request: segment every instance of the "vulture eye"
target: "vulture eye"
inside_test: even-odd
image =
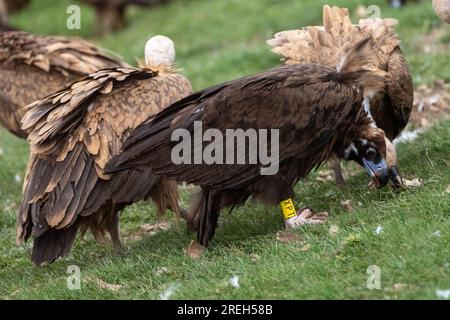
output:
[[[376,148],[371,147],[366,150],[366,154],[367,158],[371,158],[371,159],[375,157],[377,153],[378,152],[374,149]]]

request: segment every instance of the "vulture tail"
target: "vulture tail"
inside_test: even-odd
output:
[[[379,49],[376,53],[383,65],[389,58],[389,54],[401,43],[395,33],[394,27],[398,22],[394,19],[387,18],[385,19],[375,18],[361,19],[357,25],[352,23],[348,9],[324,5],[323,10],[323,26],[311,26],[296,30],[290,30],[278,32],[273,38],[267,41],[273,52],[282,56],[282,61],[286,64],[308,63],[321,64],[331,66],[336,65],[347,52],[351,48],[361,40],[371,36],[376,43],[380,42]]]
[[[340,81],[353,83],[361,86],[364,90],[366,95],[372,92],[382,91],[387,80],[388,74],[384,71],[378,68],[376,64],[376,58],[374,54],[374,48],[375,44],[371,36],[358,42],[341,60],[336,67],[338,78]]]
[[[60,257],[63,257],[68,255],[75,239],[78,229],[78,223],[76,222],[66,229],[50,229],[46,232],[40,236],[35,238],[32,253],[31,259],[34,264],[38,265],[47,264],[51,263]]]

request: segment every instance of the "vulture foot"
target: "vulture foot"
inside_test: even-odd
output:
[[[307,224],[320,224],[325,222],[328,217],[328,214],[324,212],[320,213],[313,213],[311,209],[305,208],[307,209],[302,209],[298,211],[297,212],[296,216],[293,217],[287,220],[285,220],[285,224],[287,229],[295,229]]]

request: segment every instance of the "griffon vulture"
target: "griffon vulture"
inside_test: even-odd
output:
[[[106,172],[118,172],[131,169],[152,170],[156,173],[180,181],[185,181],[201,186],[200,198],[191,208],[190,222],[196,223],[199,243],[206,246],[214,234],[219,214],[223,208],[241,206],[250,196],[269,204],[290,202],[293,195],[293,186],[313,169],[320,165],[334,153],[346,158],[355,160],[365,167],[377,185],[381,187],[389,181],[385,160],[385,136],[382,130],[371,126],[370,118],[361,106],[365,91],[376,90],[385,85],[385,72],[372,66],[373,40],[368,38],[356,45],[346,56],[345,60],[338,68],[315,64],[301,64],[281,66],[262,73],[228,82],[193,94],[172,105],[154,117],[149,119],[132,132],[124,144],[122,152],[107,165]],[[194,159],[211,147],[222,136],[228,137],[228,130],[242,130],[242,134],[249,131],[270,132],[271,138],[259,136],[256,144],[245,138],[244,143],[223,143],[210,154],[222,154],[214,162],[196,161],[189,163],[189,156]],[[185,161],[174,160],[174,153],[178,154],[177,136],[186,131],[194,135],[194,145]],[[258,154],[263,150],[271,150],[270,155],[278,154],[273,163],[279,168],[269,173],[262,171],[268,167],[261,157],[254,162],[250,158],[259,144]],[[200,145],[195,132],[199,127],[212,133]],[[243,148],[246,152],[240,162],[235,157]],[[295,213],[298,220],[304,220],[303,214]],[[233,161],[227,162],[230,154]]]
[[[16,135],[25,138],[27,133],[20,129],[25,106],[54,92],[70,82],[100,69],[116,66],[127,66],[126,64],[108,55],[95,46],[81,39],[70,39],[59,37],[34,35],[28,33],[15,31],[0,33],[0,124]]]
[[[433,0],[432,4],[435,11],[438,17],[444,22],[448,24],[450,24],[450,0]]]
[[[358,25],[352,25],[349,15],[348,10],[326,5],[323,8],[323,27],[307,27],[300,30],[284,31],[276,34],[274,38],[268,41],[274,52],[283,56],[282,60],[285,64],[308,63],[315,63],[333,66],[338,64],[344,57],[349,48],[362,39],[371,36],[375,42],[383,41],[383,45],[378,46],[374,56],[379,70],[387,72],[389,76],[385,86],[376,91],[365,91],[364,106],[374,119],[376,126],[384,130],[387,138],[387,160],[391,178],[393,184],[398,186],[403,184],[397,168],[397,160],[395,148],[391,142],[398,136],[408,123],[410,114],[413,107],[414,93],[412,79],[405,59],[400,48],[400,41],[394,32],[393,27],[398,21],[391,19],[366,19],[360,20]],[[333,167],[338,185],[344,183],[341,171],[340,161],[334,161]]]
[[[110,175],[104,173],[105,164],[121,149],[122,144],[131,131],[149,116],[191,93],[190,81],[175,72],[173,65],[175,57],[174,47],[171,40],[161,35],[149,40],[145,48],[146,57],[141,68],[123,67],[108,68],[93,73],[47,97],[28,106],[23,119],[23,128],[27,133],[31,148],[31,155],[24,184],[23,197],[18,216],[17,237],[18,245],[31,237],[35,239],[31,258],[35,264],[50,263],[59,257],[69,253],[78,230],[83,234],[89,228],[98,239],[109,231],[115,250],[120,250],[118,222],[120,211],[129,204],[150,198],[155,202],[159,217],[168,208],[179,214],[179,197],[176,182],[153,174],[151,169],[132,170]]]

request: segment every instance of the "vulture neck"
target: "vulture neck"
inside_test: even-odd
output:
[[[165,74],[163,73],[170,74],[174,74],[178,72],[179,71],[174,64],[163,64],[165,63],[158,64],[150,62],[148,63],[143,60],[138,60],[138,64],[139,68],[143,69],[147,69],[158,72],[160,74]]]
[[[372,128],[373,120],[364,112],[363,108],[359,108],[356,115],[356,119],[350,116],[346,118],[347,122],[342,124],[340,127],[344,129],[339,132],[335,137],[334,150],[337,155],[342,158],[344,155],[344,151],[347,147],[351,145],[354,140],[361,137]]]

